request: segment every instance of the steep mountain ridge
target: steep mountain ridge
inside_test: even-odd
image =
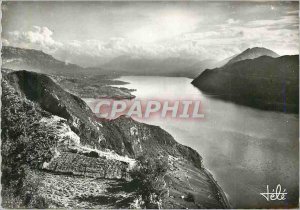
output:
[[[208,94],[213,95],[216,97],[257,108],[277,111],[298,113],[299,95],[299,58],[298,54],[293,56],[282,56],[277,58],[273,58],[268,56],[263,56],[256,58],[243,60],[218,68],[209,70],[205,70],[202,74],[192,81],[192,84]]]
[[[113,59],[107,63],[99,67],[88,67],[84,68],[74,64],[62,62],[50,55],[38,50],[20,48],[8,46],[2,46],[2,67],[4,68],[16,70],[23,70],[34,71],[40,73],[71,76],[80,75],[88,76],[93,75],[110,75],[114,76],[119,75],[141,75],[164,76],[186,76],[193,78],[206,68],[211,68],[215,66],[216,61],[211,59],[201,60],[190,58],[173,57],[165,58],[149,58],[126,56],[120,56]]]
[[[2,153],[2,198],[4,202],[1,206],[13,208],[58,208],[76,207],[81,208],[127,208],[137,198],[134,190],[124,191],[123,187],[116,188],[112,194],[111,190],[117,186],[126,186],[130,184],[131,177],[130,170],[136,163],[136,158],[141,157],[153,159],[153,157],[166,157],[174,169],[167,171],[166,179],[173,180],[165,185],[168,195],[164,201],[164,208],[180,208],[188,206],[194,209],[202,205],[207,208],[216,208],[227,207],[226,198],[220,196],[218,187],[203,169],[201,157],[195,150],[177,143],[171,135],[158,127],[140,123],[126,117],[122,117],[112,121],[97,121],[88,107],[81,99],[65,91],[46,75],[24,71],[19,71],[8,73],[4,73],[2,81]],[[191,189],[182,182],[187,176],[195,184],[197,191]],[[194,203],[180,198],[190,192],[194,193],[195,199]]]
[[[6,68],[16,70],[26,70],[35,71],[41,73],[53,74],[64,75],[69,75],[78,74],[82,73],[83,68],[77,65],[73,64],[68,64],[64,62],[60,61],[56,59],[52,56],[41,51],[32,49],[26,49],[8,46],[2,46],[2,68]]]

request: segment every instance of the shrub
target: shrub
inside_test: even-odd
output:
[[[166,158],[148,159],[144,157],[138,158],[138,163],[136,167],[131,171],[131,176],[133,179],[131,183],[132,187],[136,188],[136,193],[142,197],[142,201],[141,206],[143,208],[147,208],[156,209],[161,207],[162,201],[167,193],[166,184],[164,180],[164,176],[165,176],[168,169],[168,162]]]
[[[195,202],[195,198],[193,194],[192,193],[188,193],[187,197],[184,199],[188,202]]]
[[[85,154],[89,157],[99,158],[99,154],[98,153],[94,151],[90,151],[90,152]]]

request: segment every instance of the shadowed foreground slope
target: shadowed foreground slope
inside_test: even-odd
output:
[[[176,142],[172,136],[159,127],[136,122],[130,118],[121,117],[112,121],[97,121],[88,107],[80,98],[65,91],[48,77],[41,74],[23,71],[9,73],[4,75],[2,81],[2,134],[2,206],[6,208],[133,208],[141,207],[154,208],[227,208],[228,204],[220,189],[203,168],[200,155],[192,149]],[[142,173],[153,159],[161,166],[166,159],[165,171],[157,174],[150,174],[155,178],[148,183],[159,185],[159,190],[164,194],[151,193],[149,198],[144,196],[149,194],[141,189],[144,180],[136,180],[137,174],[141,177],[150,177]]]

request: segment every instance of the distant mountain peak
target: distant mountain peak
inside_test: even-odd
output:
[[[263,56],[278,57],[280,56],[275,52],[269,49],[261,47],[252,47],[254,48],[249,48],[244,51],[241,53],[235,56],[231,59],[230,59],[226,65],[233,64],[231,63],[236,63],[236,62],[248,59],[252,59],[257,58]]]
[[[254,47],[252,48],[248,48],[244,51],[241,53],[248,52],[266,52],[270,53],[275,54],[278,56],[280,56],[278,54],[271,50],[263,47]]]

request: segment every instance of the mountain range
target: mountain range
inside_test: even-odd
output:
[[[278,57],[278,54],[265,48],[261,48],[257,47],[246,50],[239,54],[230,57],[221,61],[219,61],[212,59],[207,59],[203,60],[195,58],[172,57],[166,58],[149,58],[126,55],[117,57],[99,67],[90,67],[84,68],[77,65],[63,62],[56,59],[52,56],[41,51],[30,49],[26,49],[7,46],[3,46],[2,53],[3,67],[8,69],[19,70],[26,70],[49,74],[64,75],[113,75],[131,75],[154,76],[169,76],[194,78],[206,69],[216,68],[224,65],[228,65],[241,60],[256,58],[262,56]]]
[[[282,58],[278,54],[268,49],[260,47],[249,48],[239,54],[230,57],[221,61],[209,60],[202,60],[182,58],[153,59],[128,56],[122,56],[114,59],[100,68],[85,68],[72,64],[66,64],[41,51],[4,46],[2,49],[3,68],[18,70],[27,70],[44,73],[52,75],[58,75],[75,76],[75,78],[69,79],[60,79],[57,81],[67,81],[60,85],[68,87],[71,80],[77,79],[84,80],[81,83],[88,85],[91,80],[86,78],[93,78],[98,75],[110,75],[114,76],[119,75],[167,76],[180,76],[194,78],[193,84],[205,92],[216,95],[220,98],[237,102],[243,104],[265,109],[293,112],[297,111],[297,81],[299,72],[297,68],[296,58],[290,58],[282,59],[283,63],[280,63],[281,59],[276,60],[276,58]],[[130,97],[130,92],[125,89],[105,90],[105,84],[102,89],[108,96],[110,91],[116,93],[114,95]],[[76,92],[76,85],[68,89]],[[84,95],[92,95],[92,93],[86,94],[86,90]],[[82,95],[83,91],[77,91]],[[279,96],[284,93],[286,96]]]
[[[113,59],[101,67],[101,69],[104,69],[118,72],[120,74],[136,75],[153,76],[166,76],[185,77],[194,78],[206,69],[214,68],[219,67],[233,63],[242,60],[249,59],[253,59],[261,56],[265,56],[278,57],[278,54],[268,49],[260,47],[256,47],[252,48],[249,48],[239,54],[230,57],[223,60],[219,61],[212,59],[207,59],[203,60],[195,58],[171,57],[168,58],[154,59],[140,57],[126,56],[121,56]]]
[[[203,70],[207,68],[212,68],[216,62],[215,60],[211,59],[204,60],[200,60],[193,58],[170,57],[168,58],[154,59],[141,57],[123,56],[115,58],[101,67],[103,69],[119,72],[117,73],[122,74],[132,75],[153,76],[164,76],[187,77],[193,78],[196,76]]]
[[[74,64],[66,63],[56,59],[52,56],[38,50],[18,48],[9,46],[3,46],[2,51],[3,67],[8,69],[19,70],[27,70],[42,73],[61,75],[72,75],[76,74],[83,75],[81,74],[96,75],[102,74],[109,75],[128,75],[161,76],[180,76],[193,78],[199,74],[203,70],[207,68],[212,68],[217,61],[206,59],[208,60],[200,60],[192,58],[187,58],[173,57],[161,59],[155,59],[140,57],[134,57],[129,55],[116,57],[107,63],[99,67],[88,67],[84,68]]]

